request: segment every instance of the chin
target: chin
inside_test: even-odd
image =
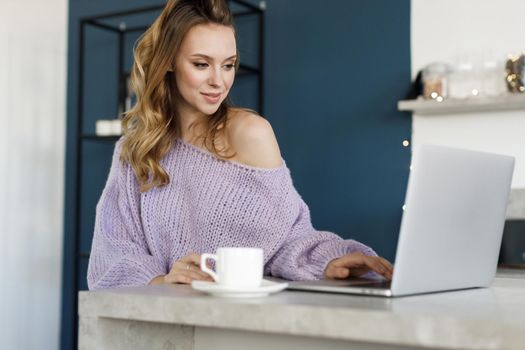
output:
[[[201,112],[207,115],[211,115],[215,113],[219,108],[220,104],[215,105],[217,106],[208,106],[201,108],[200,109]]]

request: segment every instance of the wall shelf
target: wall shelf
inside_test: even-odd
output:
[[[421,115],[451,114],[456,113],[468,113],[494,111],[513,110],[525,110],[525,94],[505,94],[505,95],[494,97],[476,97],[465,99],[446,99],[441,102],[433,100],[418,99],[414,100],[404,100],[398,102],[398,110],[403,111],[410,111],[416,114]]]

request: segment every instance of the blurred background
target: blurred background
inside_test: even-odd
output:
[[[314,226],[370,245],[380,254],[394,261],[412,147],[423,142],[501,153],[517,157],[506,231],[513,252],[508,251],[501,262],[519,267],[525,263],[524,225],[525,213],[525,99],[523,85],[522,24],[508,15],[525,11],[525,2],[518,0],[463,1],[387,0],[271,0],[263,1],[229,1],[235,16],[242,67],[238,74],[232,94],[233,103],[257,110],[271,122],[297,188],[310,207]],[[95,206],[107,178],[114,143],[119,134],[117,116],[134,102],[125,82],[132,63],[132,44],[159,13],[164,1],[142,0],[112,0],[108,1],[68,0],[26,1],[0,0],[0,237],[3,248],[0,266],[3,287],[0,291],[0,349],[75,349],[77,292],[86,288],[86,273],[93,229]]]

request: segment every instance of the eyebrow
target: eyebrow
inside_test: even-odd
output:
[[[214,61],[213,60],[213,58],[207,55],[203,54],[201,54],[197,53],[197,54],[190,55],[193,57],[195,56],[197,57],[201,57],[206,59]],[[237,55],[232,55],[234,56],[229,57],[222,62],[224,62],[232,59],[236,59],[237,57]]]

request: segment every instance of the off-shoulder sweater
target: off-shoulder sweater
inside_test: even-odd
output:
[[[289,169],[283,159],[280,168],[259,168],[228,160],[219,159],[210,152],[176,138],[168,154],[161,161],[161,165],[168,172],[170,181],[167,185],[140,193],[138,182],[131,166],[119,160],[121,140],[116,144],[109,176],[96,209],[95,226],[87,277],[90,290],[120,287],[146,285],[156,276],[168,274],[174,262],[192,252],[200,254],[214,252],[220,247],[258,247],[264,250],[265,274],[292,280],[311,280],[323,278],[325,268],[330,261],[348,253],[360,251],[367,255],[376,255],[372,249],[354,240],[344,240],[334,233],[316,230],[312,225],[309,208],[294,187]]]

